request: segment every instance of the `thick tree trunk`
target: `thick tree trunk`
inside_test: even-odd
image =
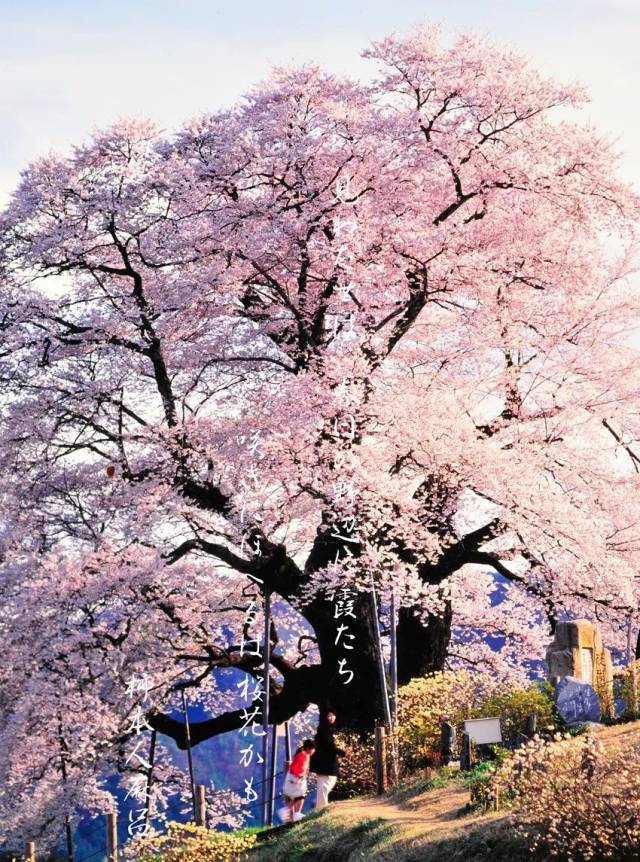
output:
[[[452,608],[450,602],[446,602],[445,613],[441,616],[430,615],[425,625],[411,608],[400,608],[397,637],[398,681],[400,685],[407,684],[411,679],[428,673],[443,670],[451,637]]]
[[[311,667],[297,668],[285,673],[282,689],[270,697],[270,719],[279,724],[314,703],[322,711],[330,707],[336,712],[341,727],[363,733],[371,731],[376,722],[385,718],[384,695],[381,678],[370,594],[362,593],[353,596],[353,615],[336,615],[335,599],[319,596],[299,609],[314,630],[320,655],[320,664]],[[430,615],[424,624],[411,608],[401,608],[397,633],[398,679],[401,685],[416,677],[443,669],[451,637],[452,607],[447,601],[442,616]],[[319,531],[304,572],[286,561],[283,548],[273,546],[273,559],[263,557],[261,574],[267,584],[286,600],[300,600],[309,575],[340,557],[342,549],[331,536],[326,520]],[[424,566],[421,574],[426,583],[437,585],[468,562],[477,562],[478,548],[494,534],[498,522],[493,522],[468,535],[445,550],[436,563]],[[246,713],[241,709],[194,725],[191,729],[193,744],[242,726]],[[173,738],[180,745],[184,745],[184,728],[181,722],[156,714],[149,718],[151,726]],[[339,672],[342,659],[353,674],[351,681]],[[339,636],[339,625],[348,623],[349,640]],[[482,562],[491,564],[490,554],[482,555]]]
[[[322,712],[329,708],[336,712],[341,727],[363,734],[372,731],[377,720],[384,721],[385,710],[370,598],[369,594],[358,594],[354,600],[354,617],[335,618],[333,601],[318,598],[305,609],[305,615],[314,625],[322,663],[309,667],[296,668],[286,672],[281,690],[270,696],[269,711],[271,722],[280,724],[315,703]],[[398,633],[398,680],[403,684],[416,676],[443,668],[450,632],[451,613],[450,608],[443,618],[431,617],[425,627],[409,609],[400,610]],[[207,739],[242,727],[251,711],[262,706],[258,701],[245,709],[238,709],[204,721],[190,723],[191,742],[194,746]],[[156,713],[149,716],[149,723],[156,730],[174,739],[180,749],[186,747],[184,722]],[[345,650],[335,643],[339,619],[348,619],[350,632],[354,635],[353,650]],[[346,657],[346,665],[353,673],[353,679],[345,684],[346,676],[339,674],[339,660]]]
[[[379,657],[377,652],[375,626],[370,594],[353,592],[353,615],[341,615],[336,617],[336,602],[323,598],[318,598],[304,610],[306,618],[314,628],[321,660],[323,691],[318,691],[319,699],[314,701],[322,711],[330,707],[336,712],[340,725],[360,733],[372,730],[377,720],[384,720],[385,709]],[[340,636],[340,628],[346,625],[348,630]],[[343,661],[343,673],[339,672]]]

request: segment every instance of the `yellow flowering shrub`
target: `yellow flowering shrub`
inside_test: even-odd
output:
[[[557,721],[554,706],[554,692],[551,683],[546,682],[541,685],[535,684],[524,687],[516,687],[505,690],[498,690],[471,710],[474,718],[501,716],[503,739],[511,739],[514,743],[518,735],[526,732],[528,715],[536,712],[538,729],[552,729]]]
[[[618,689],[618,693],[623,699],[625,704],[624,713],[625,718],[636,718],[640,716],[640,659],[627,665],[623,672],[617,677]]]
[[[400,757],[405,770],[421,766],[430,761],[437,765],[440,747],[440,722],[445,719],[457,728],[459,741],[465,719],[501,716],[504,737],[525,733],[527,716],[534,711],[538,716],[538,727],[546,727],[554,724],[553,694],[550,687],[533,684],[526,687],[509,685],[487,674],[445,671],[413,680],[399,690],[398,712]]]
[[[185,824],[174,822],[170,822],[164,835],[153,832],[136,841],[134,850],[136,862],[202,862],[241,862],[255,845],[257,835],[246,832],[221,832],[207,829],[192,823]]]
[[[551,741],[536,738],[514,753],[495,775],[496,785],[507,799],[512,798],[519,830],[536,850],[543,844],[551,855],[577,860],[611,860],[636,859],[640,845],[640,771],[637,766],[640,749],[640,741],[624,744],[618,742],[604,751],[596,738],[587,735],[579,745],[575,739],[557,734]]]
[[[472,705],[477,702],[480,691],[486,695],[494,690],[496,683],[489,677],[485,680],[481,674],[473,675],[463,671],[459,672],[444,671],[415,679],[399,690],[398,703],[399,742],[402,761],[413,768],[423,764],[425,758],[434,757],[440,747],[440,723],[444,719],[455,725],[460,725],[463,720],[471,717]],[[483,691],[482,682],[487,685],[487,692]]]
[[[537,712],[539,729],[554,725],[553,696],[551,687],[534,685],[521,687],[506,684],[487,674],[445,671],[415,679],[399,690],[398,729],[399,778],[406,777],[423,766],[439,766],[441,722],[444,718],[457,727],[460,742],[463,720],[470,718],[501,716],[505,738],[525,732],[528,714]],[[343,733],[336,736],[338,744],[349,751],[349,756],[341,761],[341,777],[333,796],[334,800],[375,792],[374,734],[363,736]],[[388,776],[392,776],[392,743],[388,738]]]
[[[336,735],[336,742],[339,747],[349,752],[347,757],[340,759],[340,778],[335,791],[332,795],[332,799],[342,799],[375,793],[375,757],[374,734],[369,734],[363,737],[352,733],[343,732]]]

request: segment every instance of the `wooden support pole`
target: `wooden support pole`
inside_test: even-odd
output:
[[[145,799],[146,810],[145,817],[145,827],[148,827],[151,817],[152,788],[153,784],[153,775],[155,756],[157,730],[152,730],[150,745],[149,760],[150,767],[147,776]]]
[[[269,726],[270,652],[271,642],[270,638],[271,618],[271,595],[269,590],[265,588],[264,599],[264,632],[263,655],[263,693],[262,724],[263,738],[262,755],[263,759],[262,766],[261,806],[262,812],[262,826],[267,826],[269,821],[269,790],[268,786],[269,776],[269,736],[268,732]]]
[[[25,845],[25,862],[35,862],[35,841],[28,841]]]
[[[110,812],[106,814],[107,826],[107,858],[108,862],[118,862],[118,846],[117,823],[117,816],[116,812]]]
[[[190,726],[188,714],[188,709],[185,688],[181,690],[183,710],[185,723],[185,732],[187,747],[187,752],[191,791],[193,817],[195,820],[196,812],[196,789],[193,764],[190,731]]]
[[[272,826],[274,821],[275,803],[276,776],[277,768],[278,734],[278,727],[276,723],[272,723],[271,742],[270,774],[269,783],[269,798],[268,802],[269,814],[268,826]]]
[[[375,729],[375,754],[376,776],[376,791],[379,796],[387,790],[387,772],[386,731],[384,726],[377,725]]]
[[[206,800],[205,785],[196,785],[196,800],[195,819],[196,825],[206,828],[207,824],[206,809]]]

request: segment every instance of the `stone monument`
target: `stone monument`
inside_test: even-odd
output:
[[[610,653],[603,645],[599,628],[587,620],[579,619],[567,622],[559,622],[556,627],[553,641],[547,649],[546,658],[549,679],[556,686],[564,677],[570,677],[573,681],[585,683],[597,692],[604,712],[610,712],[613,707],[613,671]]]
[[[555,700],[557,709],[564,721],[568,724],[596,723],[600,722],[602,713],[600,700],[594,688],[588,683],[570,676],[560,678],[555,691]]]

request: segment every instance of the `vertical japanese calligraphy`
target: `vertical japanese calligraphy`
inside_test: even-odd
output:
[[[262,726],[262,709],[260,705],[264,703],[264,692],[262,681],[250,679],[248,675],[237,684],[243,705],[242,718],[243,723],[238,732],[242,737],[244,746],[240,752],[240,764],[245,770],[251,768],[254,763],[258,765],[264,762],[263,754],[255,748],[255,739],[266,735]],[[262,656],[260,632],[254,637],[248,638],[251,626],[256,623],[258,606],[256,601],[252,600],[246,609],[243,621],[243,630],[240,645],[240,655]],[[243,804],[253,807],[259,798],[254,785],[254,772],[250,776],[243,778]],[[249,813],[249,817],[254,815]]]
[[[352,390],[350,378],[344,377],[335,390],[338,412],[333,418],[330,434],[336,447],[334,461],[337,477],[333,484],[331,499],[334,515],[331,537],[339,546],[334,562],[336,567],[340,560],[352,555],[353,549],[360,541],[357,523],[357,492],[354,481],[341,475],[341,471],[348,467],[351,450],[357,438],[357,400]],[[332,336],[339,347],[341,337],[347,342],[354,333],[358,311],[354,296],[355,286],[349,278],[349,271],[353,263],[353,255],[349,241],[357,231],[357,223],[354,218],[338,216],[333,219],[333,231],[336,241],[335,262],[338,273],[337,300],[333,308]],[[350,628],[349,617],[355,619],[354,602],[356,593],[347,585],[328,594],[328,600],[333,603],[333,615],[336,622],[336,634],[334,644],[339,652],[337,672],[342,683],[347,686],[354,679],[354,671],[349,666],[349,653],[354,650],[356,637]],[[337,199],[345,206],[352,206],[356,199],[351,188],[352,178],[347,175],[338,179],[334,189]]]
[[[134,764],[133,768],[145,770],[134,775],[130,782],[125,801],[130,798],[142,804],[138,807],[133,807],[129,810],[127,831],[130,837],[142,837],[147,834],[149,827],[149,812],[150,800],[147,796],[148,777],[152,769],[152,764],[144,752],[146,745],[144,732],[153,730],[147,721],[142,707],[148,702],[150,686],[150,680],[145,674],[139,677],[133,676],[127,681],[126,694],[132,698],[139,698],[135,705],[125,732],[129,734],[134,734],[134,747],[125,760],[125,765]]]

